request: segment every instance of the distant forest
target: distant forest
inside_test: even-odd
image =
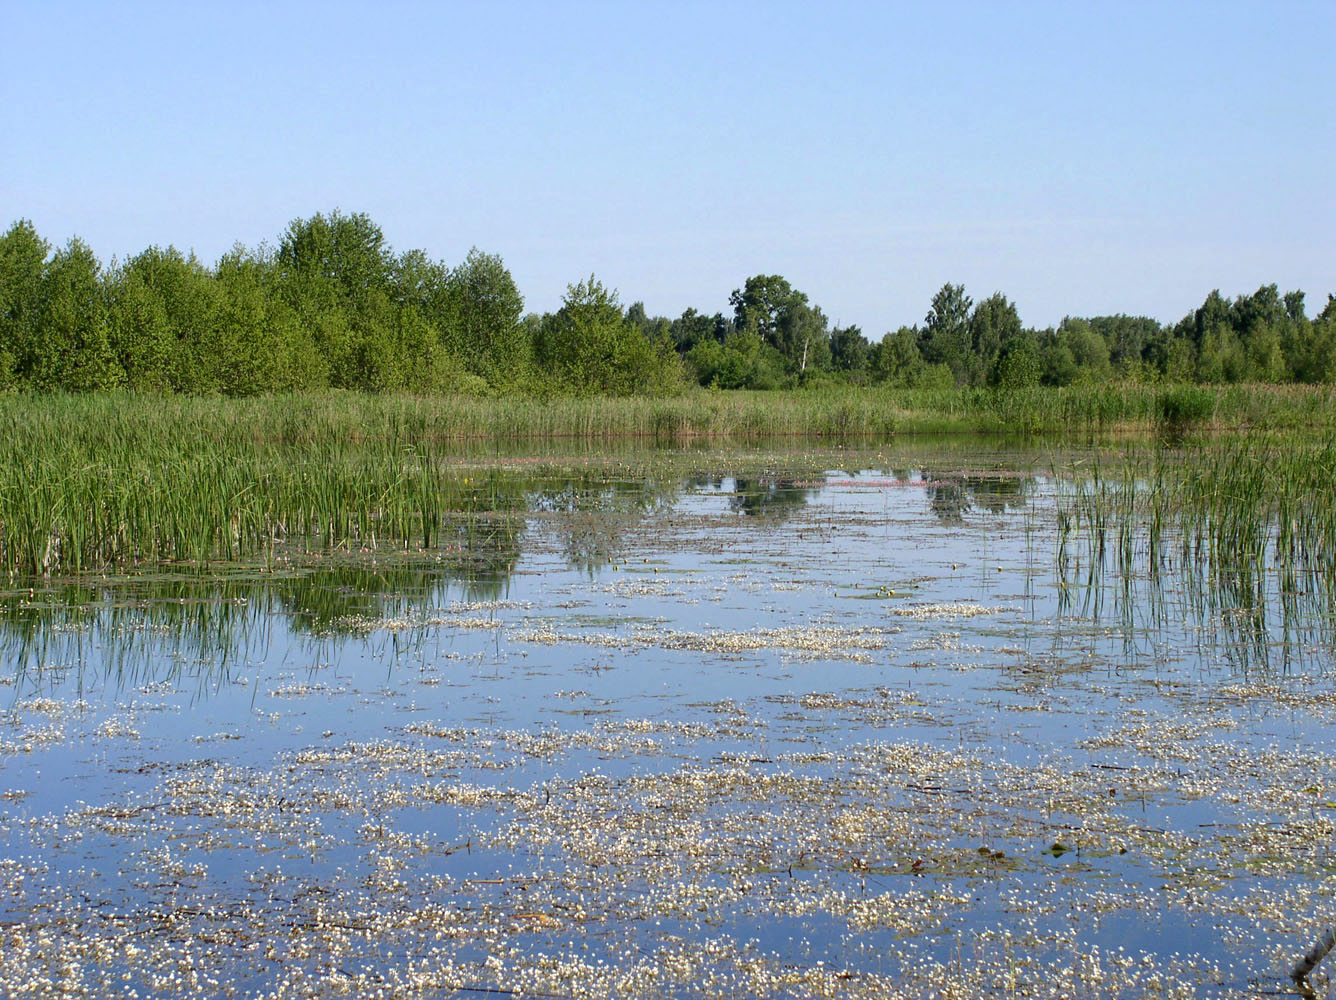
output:
[[[1336,382],[1336,295],[1311,319],[1300,290],[1281,294],[1273,283],[1231,300],[1213,290],[1198,308],[1170,327],[1143,316],[1066,317],[1056,328],[1026,328],[1012,302],[1000,291],[976,303],[961,285],[945,284],[933,297],[923,323],[889,332],[873,343],[858,326],[832,327],[822,309],[778,274],[750,276],[730,297],[728,311],[686,311],[676,319],[649,316],[639,301],[627,307],[593,276],[570,286],[557,312],[525,315],[523,299],[501,258],[475,249],[454,268],[415,249],[396,255],[370,217],[337,211],[291,222],[274,247],[235,248],[211,266],[173,248],[153,248],[105,267],[77,237],[55,252],[28,221],[16,221],[0,239],[0,390],[81,392],[103,390],[241,395],[326,388],[378,391],[563,394],[671,394],[692,385],[763,389],[842,383],[912,387],[1064,385],[1106,381]]]

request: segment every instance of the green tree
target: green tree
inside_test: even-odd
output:
[[[484,253],[473,247],[460,266],[449,275],[449,285],[464,363],[470,371],[484,378],[493,386],[507,388],[516,386],[527,376],[531,363],[531,339],[520,324],[524,301],[501,257]]]
[[[1013,390],[1038,385],[1044,372],[1039,350],[1033,338],[1019,334],[1007,341],[997,355],[989,380],[991,385],[1004,390]]]
[[[1135,317],[1123,314],[1091,317],[1086,320],[1092,330],[1104,339],[1107,346],[1110,363],[1120,371],[1133,373],[1138,365],[1148,360],[1147,353],[1155,342],[1162,338],[1163,330],[1159,322],[1149,317]]]
[[[972,301],[965,293],[964,285],[952,285],[947,283],[934,295],[924,326],[919,333],[919,350],[927,364],[944,364],[949,367],[957,384],[964,384],[969,378],[969,360],[971,341],[969,325]]]
[[[0,239],[0,389],[31,376],[33,356],[39,342],[41,317],[43,309],[43,281],[50,245],[40,237],[29,220],[18,220]]]
[[[108,340],[107,319],[99,262],[86,244],[75,238],[53,256],[43,274],[40,309],[36,325],[36,341],[30,353],[31,369],[28,377],[32,387],[40,390],[81,392],[114,388],[121,382],[121,374]]]
[[[170,391],[176,389],[172,371],[177,362],[176,343],[166,302],[156,288],[137,270],[127,265],[110,271],[106,277],[105,291],[108,313],[108,340],[125,376],[125,387],[137,391]]]
[[[327,216],[319,213],[307,220],[293,220],[280,241],[274,261],[283,297],[313,333],[318,350],[328,360],[331,386],[379,392],[405,386],[410,366],[423,360],[406,357],[399,351],[399,305],[395,298],[403,294],[404,284],[395,259],[379,227],[365,214],[344,214],[337,209]]]
[[[252,395],[267,392],[325,388],[330,383],[329,361],[319,352],[312,330],[273,286],[275,275],[271,260],[263,254],[249,254],[238,246],[220,259],[214,274],[219,293],[213,345],[201,345],[199,351],[212,356],[212,363],[201,366],[215,391],[233,395]]]
[[[968,322],[969,349],[965,367],[967,381],[971,384],[982,384],[988,380],[1003,346],[1021,334],[1021,322],[1015,306],[1000,291],[974,306]]]
[[[678,352],[687,353],[698,344],[709,340],[721,345],[733,329],[733,322],[719,313],[709,316],[699,313],[693,308],[687,308],[678,319],[672,321],[670,332]]]
[[[893,333],[887,333],[878,345],[872,348],[869,359],[869,368],[874,381],[898,387],[912,387],[920,384],[928,367],[919,350],[919,332],[916,328],[902,326]]]
[[[790,369],[800,374],[827,366],[830,357],[829,336],[826,317],[819,308],[802,301],[794,304],[780,315],[774,345],[787,360]]]
[[[792,288],[788,281],[779,275],[756,275],[745,280],[743,288],[733,290],[729,300],[734,309],[734,323],[738,330],[757,333],[764,342],[776,346],[780,322],[785,313],[800,304],[807,304],[806,296]]]
[[[395,271],[395,262],[380,229],[367,215],[360,213],[346,215],[336,209],[327,216],[319,213],[306,220],[293,220],[280,240],[276,262],[281,271],[289,277],[303,279],[297,287],[311,294],[321,293],[336,296],[355,308],[364,307],[372,293],[388,291]]]
[[[1089,321],[1069,318],[1063,320],[1055,334],[1055,340],[1059,348],[1065,350],[1071,357],[1079,375],[1088,381],[1107,381],[1112,375],[1109,346],[1105,338],[1096,331]]]
[[[682,384],[682,372],[670,343],[651,344],[624,316],[617,295],[591,275],[588,281],[569,286],[560,309],[543,320],[534,346],[536,360],[543,374],[557,391],[579,395],[653,393],[671,391]]]
[[[737,389],[753,386],[756,369],[756,359],[739,348],[736,343],[723,344],[711,339],[705,339],[696,343],[686,354],[686,361],[694,370],[698,384],[723,389]],[[758,345],[760,338],[755,338]]]
[[[837,327],[832,330],[830,340],[831,365],[837,370],[849,373],[861,373],[867,368],[871,346],[858,326],[852,325],[845,327]]]
[[[1047,330],[1039,337],[1039,355],[1041,374],[1040,379],[1043,384],[1055,386],[1066,386],[1076,381],[1080,374],[1080,369],[1070,347],[1058,338],[1057,331]]]
[[[805,294],[793,288],[787,280],[778,275],[756,275],[745,280],[743,288],[734,290],[730,296],[730,303],[734,308],[735,331],[758,335],[763,343],[778,350],[783,356],[790,371],[800,373],[825,364],[829,357],[829,337],[826,318],[819,308],[810,305]]]
[[[131,258],[108,275],[106,285],[109,339],[128,388],[141,391],[219,392],[216,369],[224,346],[219,336],[219,317],[223,292],[215,277],[192,255],[187,257],[170,245],[166,250],[153,246]],[[253,355],[246,362],[253,365],[258,359]]]

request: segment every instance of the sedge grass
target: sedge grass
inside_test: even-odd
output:
[[[1219,623],[1233,636],[1231,654],[1264,665],[1278,648],[1286,655],[1306,646],[1336,649],[1336,507],[1330,486],[1336,476],[1336,439],[1274,434],[1198,441],[1192,448],[1129,448],[1122,457],[1060,478],[1065,490],[1058,513],[1058,575],[1064,589],[1080,589],[1091,601],[1113,580],[1125,618],[1137,613]]]
[[[619,438],[674,443],[696,440],[747,441],[803,438],[830,441],[878,440],[913,431],[1093,433],[1154,430],[1168,389],[1132,385],[999,393],[988,390],[906,391],[848,389],[764,394],[703,391],[669,399],[428,398],[330,393],[236,400],[122,395],[0,397],[0,567],[10,574],[62,574],[148,562],[265,559],[287,538],[328,546],[362,547],[385,543],[432,548],[450,532],[471,531],[494,512],[523,508],[522,486],[485,468],[461,475],[457,459],[472,450],[576,439],[598,449]],[[1326,427],[1336,419],[1332,390],[1324,388],[1230,388],[1215,392],[1209,420],[1214,427]]]

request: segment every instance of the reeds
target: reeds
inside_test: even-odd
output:
[[[694,440],[757,441],[784,437],[863,442],[916,431],[1092,434],[1097,431],[1154,430],[1164,390],[1142,385],[1066,390],[904,392],[850,389],[772,394],[700,392],[669,399],[432,398],[331,393],[237,400],[122,395],[46,397],[0,396],[0,567],[9,574],[66,574],[146,562],[271,559],[277,544],[293,538],[324,547],[439,546],[449,533],[473,530],[496,511],[519,510],[523,499],[494,472],[459,473],[459,456],[520,441],[525,448],[556,439],[599,445],[621,439],[676,444]],[[1336,421],[1331,389],[1227,389],[1216,394],[1211,420],[1217,425],[1321,426]]]
[[[1058,571],[1064,587],[1078,586],[1092,596],[1116,580],[1120,606],[1130,615],[1136,606],[1163,615],[1169,577],[1181,617],[1218,621],[1233,638],[1234,652],[1265,664],[1277,648],[1287,654],[1307,641],[1336,642],[1336,506],[1331,489],[1336,472],[1336,440],[1324,436],[1314,440],[1287,433],[1201,441],[1191,448],[1128,449],[1123,458],[1062,478],[1067,488],[1060,502]]]

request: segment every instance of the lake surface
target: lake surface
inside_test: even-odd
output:
[[[1233,569],[1152,553],[1130,523],[1122,561],[1068,517],[1090,459],[1084,454],[911,444],[863,451],[658,455],[638,461],[469,456],[458,471],[488,487],[443,545],[414,552],[342,549],[283,557],[264,566],[144,567],[132,575],[11,583],[0,604],[0,995],[45,997],[328,996],[1254,996],[1284,990],[1292,963],[1336,917],[1332,854],[1336,817],[1336,708],[1330,598],[1287,590],[1261,565],[1245,602],[1226,585]]]

